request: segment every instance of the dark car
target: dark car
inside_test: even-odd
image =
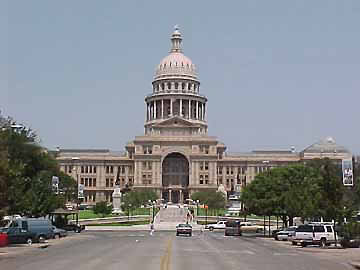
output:
[[[178,236],[182,234],[183,235],[185,234],[189,236],[192,236],[192,226],[188,224],[178,224],[176,228],[176,236]]]
[[[54,238],[59,238],[68,236],[67,235],[67,231],[63,229],[60,229],[55,226],[53,226]]]
[[[10,233],[15,233],[15,238],[19,237],[22,238],[22,234],[32,233],[35,236],[31,236],[32,240],[34,240],[37,242],[42,242],[46,240],[44,239],[52,239],[54,236],[51,221],[47,219],[43,218],[20,218],[13,220],[9,227],[10,231]],[[11,237],[9,237],[10,243],[11,241]],[[13,230],[14,227],[17,230]]]
[[[60,229],[63,229],[67,231],[73,231],[79,233],[83,230],[85,230],[85,226],[84,225],[76,224],[68,224],[60,227],[62,228]]]
[[[225,236],[240,236],[242,235],[241,222],[239,221],[227,221],[226,223],[225,232]]]
[[[32,245],[32,244],[36,239],[36,233],[28,231],[28,230],[18,227],[16,227],[12,226],[3,231],[6,232],[8,236],[8,240],[9,244],[25,244]]]

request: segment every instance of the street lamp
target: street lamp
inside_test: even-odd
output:
[[[128,204],[128,220],[130,220],[130,211],[132,204]]]
[[[206,217],[205,221],[205,225],[207,225],[207,221],[208,209],[208,205],[203,206],[205,207]]]
[[[200,201],[198,200],[196,200],[197,210],[197,215],[196,213],[197,217],[198,219],[198,213],[199,205]]]
[[[77,192],[76,202],[77,206],[77,211],[79,208],[79,184],[78,177],[77,166],[75,170],[75,168],[74,163],[79,160],[81,159],[78,157],[73,157],[71,158],[72,162],[72,167],[73,165],[72,171],[76,173]],[[78,213],[76,216],[76,221],[77,225],[79,224],[78,221]]]

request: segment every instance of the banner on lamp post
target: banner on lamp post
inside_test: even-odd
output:
[[[84,197],[84,186],[83,184],[79,184],[78,187],[78,199],[83,199]]]
[[[59,178],[57,176],[53,176],[52,179],[52,187],[53,193],[54,191],[57,195],[58,194],[59,182]]]
[[[346,186],[353,186],[353,168],[352,159],[345,159],[343,160],[342,161],[342,165],[343,181],[343,185]]]

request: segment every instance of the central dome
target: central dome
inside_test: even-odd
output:
[[[186,78],[197,79],[196,69],[190,58],[186,57],[182,52],[181,48],[181,44],[182,38],[177,26],[171,37],[172,47],[169,55],[162,59],[160,63],[157,67],[155,73],[154,80],[161,79],[178,77],[181,78]]]

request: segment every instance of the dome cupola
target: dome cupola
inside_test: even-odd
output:
[[[154,80],[172,78],[176,77],[180,78],[197,80],[196,68],[192,61],[182,53],[181,43],[182,41],[182,36],[177,25],[175,29],[171,37],[172,46],[169,55],[162,59],[160,63],[157,67],[155,73]]]

